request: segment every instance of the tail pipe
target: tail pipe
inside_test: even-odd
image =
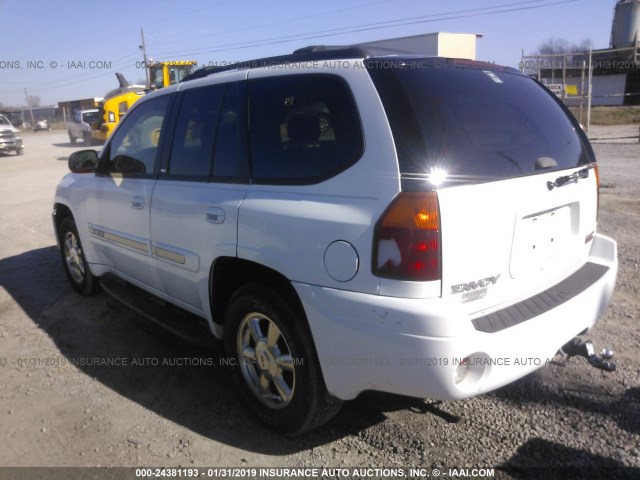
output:
[[[616,363],[612,360],[614,351],[609,348],[604,348],[600,354],[596,354],[593,344],[590,340],[583,341],[579,338],[574,338],[574,339],[562,347],[559,353],[563,355],[565,358],[569,358],[573,356],[579,356],[588,360],[590,365],[598,369],[611,372],[616,370]]]

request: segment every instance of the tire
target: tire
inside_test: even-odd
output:
[[[75,144],[77,139],[75,138],[77,137],[73,137],[70,131],[68,132],[69,136],[69,139],[71,144]]]
[[[341,401],[331,396],[326,389],[311,336],[304,313],[293,307],[294,303],[273,290],[260,284],[252,283],[239,288],[230,300],[225,319],[225,345],[228,353],[235,361],[231,361],[234,380],[244,401],[259,419],[275,430],[290,435],[297,435],[310,431],[331,419],[340,409]]]
[[[17,150],[16,151],[16,155],[19,156],[23,155],[24,153],[24,147],[21,148]]]
[[[91,146],[93,145],[93,141],[92,137],[89,132],[84,132],[83,135],[83,141],[86,146]]]
[[[93,275],[86,260],[74,220],[69,217],[62,219],[60,227],[60,249],[63,267],[71,285],[81,295],[88,296],[92,295],[98,291],[99,287],[99,283],[98,278]]]

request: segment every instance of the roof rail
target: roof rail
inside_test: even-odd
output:
[[[368,58],[370,55],[368,51],[360,47],[342,46],[309,46],[295,50],[292,54],[242,61],[225,65],[208,66],[199,69],[182,79],[183,82],[205,77],[220,72],[241,69],[249,69],[303,62],[357,58]]]

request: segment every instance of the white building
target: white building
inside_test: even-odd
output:
[[[423,55],[467,59],[472,60],[476,60],[476,47],[477,39],[483,36],[479,34],[449,33],[440,32],[366,42],[354,45],[354,46],[365,48],[375,55],[396,54],[406,53]]]

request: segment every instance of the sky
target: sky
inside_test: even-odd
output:
[[[0,0],[0,106],[26,106],[26,94],[39,97],[41,106],[54,105],[58,102],[103,96],[118,85],[114,72],[121,72],[130,83],[139,83],[146,77],[142,67],[141,28],[144,32],[147,56],[155,60],[197,60],[200,66],[286,54],[308,45],[343,45],[383,39],[436,32],[473,33],[482,35],[477,44],[477,59],[517,68],[523,51],[532,54],[546,39],[561,38],[577,44],[588,38],[595,49],[609,47],[614,0],[324,0],[320,2],[300,0],[136,0],[59,0]]]

